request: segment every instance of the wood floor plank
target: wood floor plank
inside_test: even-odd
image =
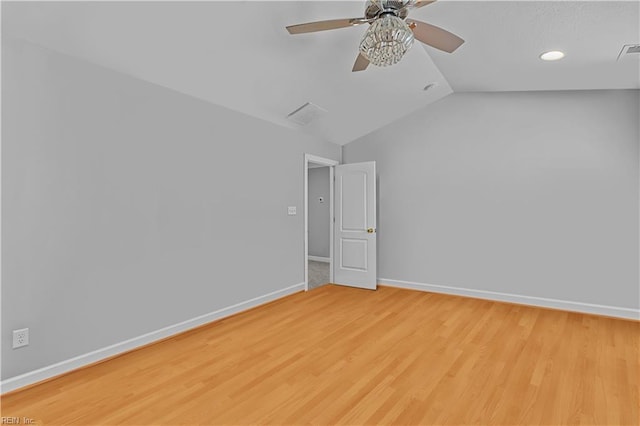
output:
[[[200,424],[223,425],[267,424],[375,425],[638,425],[640,412],[639,377],[640,322],[452,296],[383,287],[376,292],[330,285],[273,302],[38,385],[2,396],[1,416],[33,417],[39,425],[189,425]]]

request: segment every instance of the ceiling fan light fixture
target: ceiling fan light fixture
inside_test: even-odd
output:
[[[411,29],[404,20],[389,12],[373,22],[367,30],[360,44],[360,52],[369,60],[371,64],[378,66],[388,66],[398,63],[414,42],[414,35]]]

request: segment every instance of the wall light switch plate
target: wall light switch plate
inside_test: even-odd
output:
[[[288,209],[288,215],[296,215],[296,206],[289,206]]]

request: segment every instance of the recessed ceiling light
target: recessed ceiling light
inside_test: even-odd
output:
[[[549,51],[541,54],[540,57],[542,60],[549,61],[553,61],[561,59],[566,55],[563,52],[559,51]]]

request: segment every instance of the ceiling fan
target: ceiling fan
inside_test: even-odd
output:
[[[414,39],[440,50],[451,53],[464,43],[463,39],[439,27],[423,22],[407,18],[410,10],[429,5],[436,0],[367,0],[365,7],[365,16],[360,18],[337,19],[305,23],[285,27],[290,34],[298,34],[329,30],[354,26],[364,24],[370,24],[359,46],[360,50],[353,67],[352,72],[365,70],[370,63],[377,66],[387,66],[397,63],[412,45]]]

